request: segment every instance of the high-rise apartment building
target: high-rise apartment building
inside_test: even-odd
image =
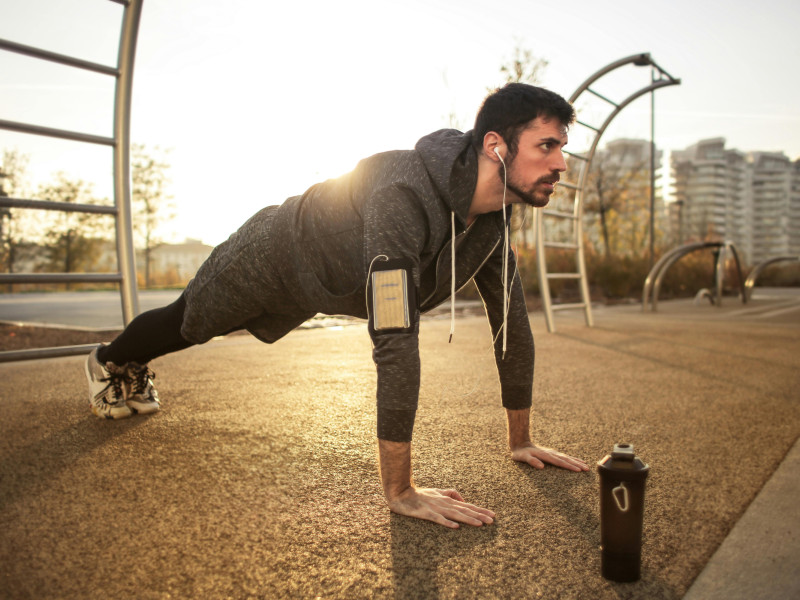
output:
[[[797,254],[800,249],[800,161],[791,161],[782,153],[754,152],[747,154],[734,149],[726,149],[724,137],[701,141],[685,150],[673,152],[671,161],[674,177],[675,201],[670,207],[672,237],[676,243],[704,240],[732,241],[745,263],[754,264],[778,255]]]
[[[751,155],[752,175],[752,200],[753,262],[759,262],[771,257],[794,254],[800,254],[800,223],[798,217],[800,210],[800,181],[798,177],[800,161],[791,162],[783,153],[756,152]]]

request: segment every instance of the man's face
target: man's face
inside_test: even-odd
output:
[[[566,165],[562,150],[567,142],[566,128],[557,119],[537,117],[520,135],[516,154],[506,158],[507,178],[506,184],[509,192],[517,198],[510,201],[523,202],[532,206],[541,207],[546,206],[560,177],[560,173],[566,171]],[[503,180],[503,168],[501,164],[500,177]]]

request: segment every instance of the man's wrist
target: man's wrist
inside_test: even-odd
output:
[[[530,415],[530,408],[520,409],[521,410],[506,409],[508,425],[508,441],[510,450],[513,451],[518,448],[527,445],[532,445],[530,435],[529,423]]]
[[[516,444],[509,443],[509,447],[511,454],[517,450],[524,448],[534,447],[535,445],[529,440]]]
[[[385,497],[389,503],[398,498],[409,489],[413,487],[411,471],[411,442],[400,442],[378,439],[381,482]]]

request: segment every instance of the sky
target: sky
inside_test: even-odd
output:
[[[713,2],[709,0],[574,0],[567,2],[528,0],[307,0],[303,2],[236,0],[144,0],[135,65],[131,129],[133,142],[167,150],[175,217],[158,232],[168,242],[193,237],[213,246],[222,242],[257,209],[300,193],[315,182],[347,172],[362,158],[384,150],[410,148],[424,134],[452,124],[468,130],[485,94],[505,81],[499,67],[509,62],[518,46],[549,62],[540,84],[567,97],[594,72],[621,58],[645,52],[681,83],[655,92],[655,135],[658,148],[677,151],[706,138],[725,137],[728,147],[746,151],[776,151],[800,159],[800,80],[795,73],[800,51],[800,3],[795,0]],[[4,52],[0,52],[0,119],[112,136],[113,79]],[[4,0],[0,9],[0,38],[115,66],[122,7],[107,0]],[[0,130],[0,147],[30,155],[28,170],[32,185],[49,181],[58,170],[93,183],[96,197],[112,199],[111,149]],[[600,144],[622,137],[650,140],[650,98],[647,94],[630,104],[612,121]],[[629,66],[599,80],[595,88],[618,103],[650,84],[650,69]],[[577,101],[578,117],[596,125],[605,118],[597,104]],[[568,149],[580,151],[589,131],[573,126]]]

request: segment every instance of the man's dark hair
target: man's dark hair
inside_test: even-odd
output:
[[[472,134],[474,147],[480,152],[486,132],[494,131],[500,135],[508,147],[508,155],[512,157],[516,154],[520,134],[530,122],[538,117],[554,118],[567,128],[575,119],[575,110],[563,97],[549,90],[523,83],[509,83],[488,95],[477,114]]]

